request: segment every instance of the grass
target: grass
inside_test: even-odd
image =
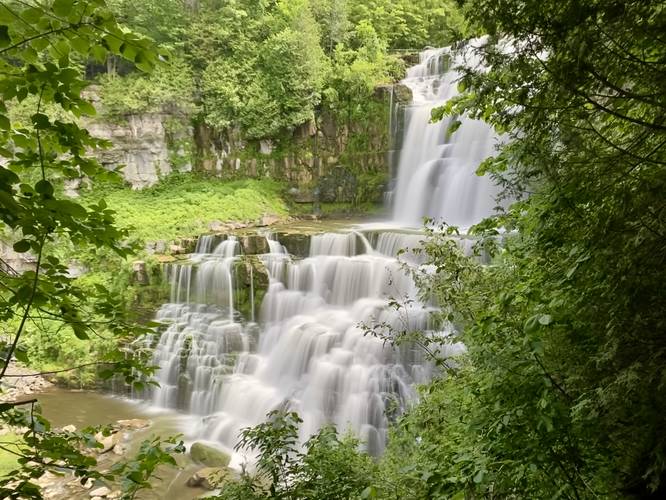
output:
[[[0,477],[5,476],[12,471],[17,469],[19,465],[17,461],[19,457],[11,452],[4,449],[0,449]],[[0,436],[0,444],[9,450],[17,450],[16,445],[22,438],[14,433],[10,433]]]
[[[164,240],[197,235],[209,231],[209,224],[214,221],[255,221],[267,214],[283,217],[288,215],[289,210],[281,195],[283,188],[281,184],[268,180],[252,180],[224,181],[214,178],[197,176],[192,174],[173,174],[155,186],[141,191],[134,191],[128,188],[104,186],[84,195],[91,202],[103,197],[110,208],[116,211],[116,219],[119,225],[132,228],[132,234],[145,241]]]

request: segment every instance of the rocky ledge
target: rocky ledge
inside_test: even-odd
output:
[[[26,368],[14,362],[11,362],[3,378],[0,382],[0,401],[4,402],[21,400],[35,393],[39,392],[53,385],[40,375],[31,375],[36,372],[32,369]]]

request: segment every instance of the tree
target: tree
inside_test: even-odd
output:
[[[511,196],[522,198],[507,213],[478,225],[476,234],[496,240],[504,227],[503,246],[490,267],[471,263],[456,267],[439,236],[426,248],[436,271],[430,285],[442,304],[455,303],[451,318],[468,350],[451,378],[434,383],[420,408],[404,420],[393,453],[421,464],[411,479],[431,495],[558,497],[662,498],[666,480],[663,369],[666,358],[664,299],[666,293],[664,272],[666,155],[666,45],[661,35],[666,27],[663,6],[657,2],[528,2],[474,0],[467,3],[467,15],[478,31],[489,35],[464,49],[485,63],[465,69],[459,86],[466,92],[435,114],[435,118],[451,113],[486,119],[511,138],[497,156],[482,163],[478,173],[494,175]],[[452,285],[451,276],[468,276]]]
[[[64,244],[110,250],[123,258],[133,250],[127,243],[127,232],[116,227],[112,212],[102,200],[88,208],[62,195],[62,182],[84,175],[93,178],[111,178],[116,174],[105,170],[88,154],[107,145],[92,137],[80,124],[80,117],[95,115],[95,108],[81,95],[87,84],[83,76],[83,66],[90,57],[102,63],[111,55],[124,58],[141,70],[150,70],[158,59],[152,42],[120,28],[102,0],[56,0],[46,3],[22,0],[4,2],[0,7],[0,149],[0,222],[5,238],[11,239],[15,251],[21,253],[33,252],[36,262],[33,270],[20,274],[3,264],[0,298],[0,318],[9,341],[3,341],[0,379],[8,377],[7,370],[12,358],[27,362],[22,338],[43,321],[56,322],[82,340],[102,333],[113,335],[117,345],[102,361],[102,376],[119,375],[128,383],[142,384],[141,378],[151,373],[144,356],[121,347],[129,339],[133,339],[141,330],[125,321],[120,301],[101,285],[85,290],[69,275],[66,262],[57,256],[57,247]],[[62,464],[83,478],[102,476],[92,469],[96,461],[80,451],[82,447],[96,445],[91,432],[75,433],[52,431],[48,422],[36,414],[33,400],[28,402],[28,411],[21,411],[24,402],[5,402],[0,405],[0,417],[3,421],[28,427],[19,450],[21,467],[10,476],[0,479],[0,497],[39,497],[39,489],[30,481],[49,469]],[[9,108],[27,100],[34,102],[29,124],[10,119]]]

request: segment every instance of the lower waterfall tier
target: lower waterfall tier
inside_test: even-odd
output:
[[[154,406],[178,408],[200,417],[197,434],[231,450],[238,440],[241,429],[259,424],[272,409],[287,407],[299,413],[303,421],[300,431],[302,441],[329,422],[344,430],[349,429],[360,437],[370,452],[377,455],[383,450],[390,418],[395,417],[416,399],[415,385],[428,380],[433,370],[418,347],[406,345],[395,347],[370,333],[369,327],[381,324],[380,333],[409,330],[431,331],[430,318],[433,307],[419,302],[417,290],[406,265],[419,265],[414,253],[405,253],[401,262],[394,256],[400,248],[417,246],[422,236],[416,233],[354,232],[311,235],[309,256],[301,259],[293,257],[274,235],[266,235],[268,253],[254,256],[240,255],[242,248],[234,237],[213,244],[210,237],[202,237],[198,248],[207,252],[192,254],[190,262],[169,266],[172,287],[171,302],[162,306],[156,318],[166,326],[155,342],[154,359],[160,386],[150,394]],[[237,306],[239,293],[249,294],[252,307],[240,314]],[[389,307],[391,300],[402,304],[401,308]]]

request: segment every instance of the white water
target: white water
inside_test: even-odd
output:
[[[362,324],[385,324],[396,330],[421,330],[444,338],[448,332],[432,332],[428,320],[433,307],[419,303],[415,285],[396,258],[400,249],[418,247],[423,236],[416,231],[377,230],[359,229],[346,232],[320,234],[311,237],[309,256],[296,260],[274,234],[265,234],[270,253],[258,256],[271,281],[259,309],[255,311],[254,282],[250,284],[251,310],[246,319],[234,310],[239,283],[236,274],[242,249],[238,240],[202,235],[190,263],[170,265],[171,301],[159,310],[157,317],[168,325],[158,340],[154,357],[160,387],[151,393],[154,406],[180,408],[198,417],[192,437],[213,441],[230,451],[237,442],[241,429],[261,423],[270,410],[287,407],[299,413],[303,421],[300,431],[302,441],[326,423],[333,423],[342,431],[349,428],[365,442],[368,450],[376,455],[384,448],[391,409],[401,412],[416,400],[415,384],[426,381],[433,373],[420,348],[403,346],[397,349],[364,331]],[[493,153],[497,139],[487,125],[463,118],[461,128],[451,137],[445,136],[448,123],[428,124],[431,110],[455,94],[455,72],[444,72],[447,49],[424,51],[419,65],[410,69],[403,83],[413,89],[414,104],[406,108],[406,124],[394,198],[394,226],[420,226],[425,214],[465,228],[492,212],[496,190],[490,181],[473,174],[479,162]],[[422,256],[408,251],[400,259],[416,267],[422,263]],[[387,306],[392,298],[408,302],[399,312]],[[243,457],[235,455],[232,464],[238,466]],[[453,353],[462,347],[454,344],[448,347]],[[460,245],[467,247],[470,241],[461,239]]]
[[[157,378],[161,386],[153,392],[153,402],[156,406],[179,408],[202,417],[197,434],[231,449],[236,442],[241,429],[261,422],[269,411],[286,406],[298,412],[303,420],[300,436],[305,439],[326,423],[333,423],[343,430],[349,428],[363,439],[373,454],[383,450],[389,423],[386,413],[389,408],[405,409],[415,398],[414,384],[426,381],[432,371],[416,347],[393,348],[365,332],[360,324],[386,323],[397,329],[428,330],[429,309],[417,304],[410,305],[400,313],[386,307],[390,298],[416,297],[416,287],[395,258],[395,250],[419,242],[418,234],[385,233],[378,235],[375,249],[364,234],[350,232],[321,234],[312,237],[310,256],[294,261],[273,235],[267,237],[272,253],[259,256],[270,274],[270,285],[259,312],[259,325],[240,322],[229,308],[234,302],[234,261],[238,259],[238,241],[222,241],[211,253],[192,255],[193,265],[176,265],[171,268],[172,302],[163,306],[157,314],[159,320],[169,323],[155,350],[155,363],[160,366]],[[198,248],[211,250],[208,243],[200,240]]]
[[[493,213],[498,189],[490,178],[476,176],[475,172],[480,162],[493,154],[499,140],[490,126],[481,121],[460,117],[461,125],[452,135],[447,133],[452,118],[435,123],[429,123],[432,110],[457,95],[457,81],[460,75],[454,70],[446,70],[462,63],[461,56],[452,56],[449,48],[426,50],[420,54],[420,63],[408,69],[406,78],[401,82],[413,91],[413,103],[405,109],[405,127],[393,200],[393,220],[400,225],[421,227],[425,216],[464,228],[468,227]],[[465,56],[466,64],[475,64],[469,51]]]

